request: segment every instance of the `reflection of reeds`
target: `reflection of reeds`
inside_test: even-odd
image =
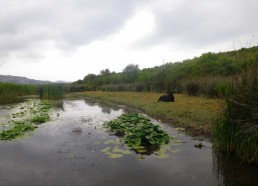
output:
[[[258,142],[258,94],[257,63],[244,71],[241,76],[231,83],[230,92],[226,99],[226,108],[223,115],[221,115],[215,123],[214,131],[215,143],[218,148],[226,152],[233,152],[242,160],[249,163],[253,162],[258,163],[258,150],[257,146]]]
[[[241,185],[257,185],[257,170],[256,166],[249,165],[243,164],[234,156],[229,156],[229,155],[225,153],[221,153],[218,149],[214,148],[213,148],[212,152],[213,158],[213,171],[216,176],[219,183],[218,185],[232,186]]]

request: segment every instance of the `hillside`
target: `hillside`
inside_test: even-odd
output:
[[[202,54],[201,56],[179,62],[172,62],[164,64],[165,65],[140,70],[138,64],[130,64],[125,67],[122,72],[116,73],[117,72],[112,72],[108,69],[104,69],[98,74],[89,74],[85,76],[83,80],[79,80],[71,85],[70,90],[73,91],[98,90],[107,91],[135,91],[142,92],[140,91],[153,92],[165,92],[170,89],[178,92],[187,91],[187,89],[192,90],[188,95],[198,95],[205,94],[212,97],[217,97],[225,91],[225,84],[229,78],[238,75],[244,69],[250,65],[258,63],[258,46],[250,48],[243,48],[239,50],[226,52],[214,53],[210,52]]]
[[[43,84],[54,83],[50,81],[44,81],[31,79],[24,77],[17,76],[5,75],[0,75],[0,82],[5,82],[17,84]]]

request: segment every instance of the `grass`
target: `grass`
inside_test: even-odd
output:
[[[191,97],[181,94],[174,94],[175,98],[175,102],[171,103],[157,102],[158,98],[163,94],[157,93],[146,93],[124,92],[112,92],[92,91],[87,92],[79,93],[74,93],[67,95],[74,97],[85,97],[118,104],[122,104],[127,105],[140,110],[155,118],[164,122],[170,123],[174,126],[179,127],[183,127],[189,133],[193,135],[201,135],[210,136],[212,128],[212,120],[215,119],[223,106],[225,101],[222,99],[213,99],[201,97]]]

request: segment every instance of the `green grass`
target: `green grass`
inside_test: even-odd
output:
[[[92,91],[87,92],[79,93],[74,93],[67,95],[73,97],[84,97],[91,98],[108,102],[112,102],[118,104],[122,104],[127,105],[140,110],[155,118],[164,122],[168,122],[175,126],[185,128],[187,132],[188,132],[194,135],[201,135],[210,136],[212,127],[212,122],[217,116],[221,109],[224,105],[224,99],[213,99],[201,97],[191,97],[181,94],[174,94],[175,98],[175,102],[171,103],[166,102],[157,102],[158,98],[163,94],[157,93],[146,93],[124,92],[112,92]]]

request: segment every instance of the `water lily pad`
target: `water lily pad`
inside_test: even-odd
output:
[[[179,149],[174,149],[170,151],[173,153],[178,153],[179,151]]]
[[[110,147],[107,147],[103,149],[102,148],[101,152],[105,153],[110,151]]]
[[[123,154],[118,154],[114,153],[109,152],[105,153],[110,157],[108,158],[119,158],[123,157]]]

